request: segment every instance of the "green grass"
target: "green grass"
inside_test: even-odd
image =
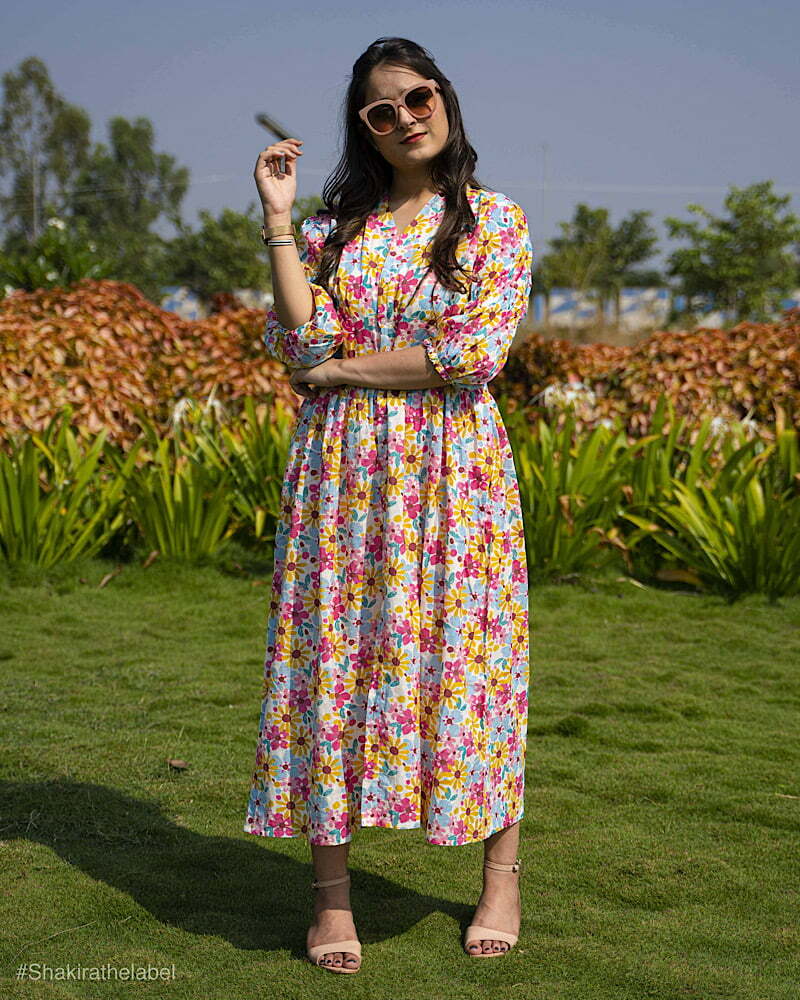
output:
[[[460,940],[481,890],[480,845],[430,849],[421,831],[360,829],[351,845],[352,904],[364,951],[358,976],[334,976],[303,961],[305,932],[311,912],[310,853],[305,839],[257,838],[242,831],[257,732],[270,562],[245,575],[207,568],[126,565],[103,589],[96,584],[114,564],[97,560],[42,578],[0,583],[0,662],[2,685],[0,852],[0,997],[166,997],[229,1000],[353,997],[368,999],[691,1000],[797,998],[800,994],[798,844],[800,828],[800,597],[771,606],[753,596],[733,604],[676,590],[645,590],[609,575],[580,586],[542,587],[531,590],[531,690],[525,812],[521,830],[523,925],[518,947],[504,958],[476,962],[462,953]],[[176,979],[169,983],[14,982],[21,962],[66,966],[175,965]],[[187,760],[187,771],[170,772],[167,757]]]

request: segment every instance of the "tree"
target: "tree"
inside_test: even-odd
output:
[[[99,143],[94,147],[77,179],[70,205],[72,219],[82,221],[103,253],[113,260],[116,279],[133,283],[146,295],[158,302],[161,289],[169,277],[168,242],[150,228],[163,216],[176,227],[181,228],[180,204],[188,188],[190,170],[176,165],[175,157],[153,151],[154,131],[151,121],[141,117],[132,122],[115,116],[108,124],[109,146]]]
[[[188,285],[206,300],[218,292],[229,292],[238,288],[255,288],[266,289],[268,285],[268,264],[266,248],[261,241],[259,230],[263,222],[263,213],[256,211],[255,202],[250,202],[244,214],[225,208],[216,219],[206,210],[199,211],[202,226],[194,232],[181,223],[179,235],[170,242],[166,255],[166,265],[173,282]]]
[[[51,217],[36,240],[22,249],[9,253],[0,252],[0,299],[4,296],[7,288],[33,290],[56,287],[67,288],[85,278],[99,279],[111,276],[111,264],[96,253],[97,248],[86,232],[67,227],[64,221],[56,217]]]
[[[572,222],[560,223],[563,235],[549,240],[552,251],[542,256],[542,287],[570,287],[594,300],[601,308],[608,298],[617,297],[621,288],[632,281],[641,284],[643,280],[651,284],[661,284],[662,280],[656,271],[637,272],[634,266],[653,256],[658,236],[647,220],[649,211],[635,211],[622,221],[616,229],[611,226],[607,208],[590,209],[585,203],[578,203]]]
[[[307,218],[325,208],[324,202],[320,197],[315,195],[315,196],[300,197],[296,198],[292,212],[292,221],[296,224],[299,229],[301,223]]]
[[[724,202],[730,218],[717,218],[697,203],[688,205],[687,210],[701,215],[710,223],[704,230],[698,222],[689,222],[670,217],[664,220],[672,237],[686,236],[693,245],[673,251],[668,260],[668,273],[681,279],[683,292],[689,300],[699,294],[711,295],[720,308],[734,312],[737,322],[747,319],[758,321],[768,320],[781,309],[781,300],[795,289],[797,281],[797,262],[788,246],[800,240],[800,220],[790,212],[781,218],[778,213],[789,204],[790,196],[780,197],[772,191],[772,181],[763,181],[742,189],[733,185]]]
[[[63,215],[70,187],[86,158],[89,142],[90,120],[85,110],[68,103],[56,92],[45,64],[35,56],[23,60],[16,70],[5,73],[2,79],[4,92],[0,123],[0,176],[11,176],[10,194],[0,195],[0,209],[6,234],[4,245],[6,249],[22,250],[25,244],[32,244],[43,233],[46,218]]]

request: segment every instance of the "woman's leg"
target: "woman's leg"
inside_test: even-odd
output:
[[[324,887],[314,890],[314,919],[309,929],[307,943],[309,947],[329,941],[357,938],[350,903],[350,883],[346,882],[334,886]],[[350,842],[338,845],[310,845],[316,880],[323,881],[343,876],[347,873]],[[360,959],[350,952],[333,952],[324,954],[320,963],[354,969],[359,967]]]
[[[483,866],[483,890],[472,923],[494,928],[518,935],[521,922],[521,899],[519,889],[519,873],[508,872]],[[484,858],[503,864],[512,864],[518,856],[520,829],[520,820],[512,825],[496,832],[484,840]],[[507,942],[492,940],[484,940],[471,945],[469,950],[486,952],[509,950]]]
[[[503,864],[509,864],[514,862],[518,856],[520,832],[520,821],[519,821],[493,834],[484,840],[484,858]],[[492,869],[485,869],[491,872]]]

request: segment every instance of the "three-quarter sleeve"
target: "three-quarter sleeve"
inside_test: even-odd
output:
[[[301,223],[301,231],[304,238],[298,251],[313,299],[313,313],[309,321],[293,329],[288,329],[280,323],[274,310],[268,310],[262,339],[270,356],[291,368],[312,367],[332,357],[343,340],[343,331],[336,306],[331,296],[324,288],[313,281],[321,255],[324,243],[334,221],[332,216],[312,215]]]
[[[435,315],[435,333],[422,341],[427,355],[441,377],[449,384],[457,388],[478,387],[487,383],[499,373],[506,361],[516,330],[527,312],[532,283],[533,252],[526,215],[521,207],[504,195],[494,199],[483,222],[479,242],[479,256],[485,258],[479,269],[477,295],[466,307],[454,303]]]

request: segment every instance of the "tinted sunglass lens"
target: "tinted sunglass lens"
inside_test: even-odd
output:
[[[405,104],[412,113],[416,115],[430,115],[433,110],[433,101],[434,95],[432,89],[426,85],[415,89],[408,94],[405,100]]]
[[[368,115],[369,124],[378,132],[383,133],[389,133],[395,128],[395,110],[393,106],[389,104],[382,104],[371,109]]]

